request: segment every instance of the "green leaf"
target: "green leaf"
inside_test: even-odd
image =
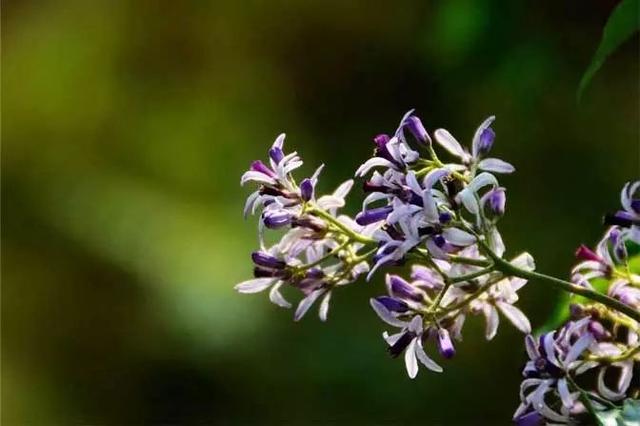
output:
[[[613,409],[611,410],[598,412],[596,416],[601,425],[608,426],[640,426],[640,401],[628,399],[625,402],[622,409]]]
[[[579,103],[584,91],[597,71],[600,69],[607,57],[617,49],[620,45],[634,34],[640,27],[639,11],[640,5],[640,0],[622,0],[616,7],[611,14],[604,28],[602,38],[595,54],[589,66],[583,76],[580,82],[577,93],[577,99]]]

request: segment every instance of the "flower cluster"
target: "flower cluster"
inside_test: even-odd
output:
[[[570,304],[570,319],[560,328],[541,335],[537,340],[530,335],[526,337],[526,347],[530,360],[522,371],[525,378],[521,385],[521,404],[514,416],[517,423],[524,425],[539,425],[547,423],[588,423],[594,413],[620,408],[626,399],[639,399],[640,387],[637,371],[640,367],[640,323],[600,304],[583,302]],[[623,209],[612,215],[606,216],[605,222],[611,225],[594,251],[583,245],[578,248],[576,255],[580,261],[572,270],[572,281],[575,285],[605,292],[609,297],[640,311],[640,278],[629,263],[631,252],[637,252],[640,241],[638,229],[640,214],[639,182],[625,184],[621,197]]]
[[[253,252],[251,257],[254,265],[254,278],[236,285],[235,289],[242,293],[256,293],[268,289],[270,300],[281,307],[288,308],[292,305],[284,298],[280,290],[284,284],[297,289],[304,295],[295,312],[295,320],[301,319],[317,299],[322,298],[319,309],[320,320],[326,320],[332,291],[335,287],[351,283],[370,269],[366,256],[359,253],[376,226],[361,226],[348,217],[336,213],[345,203],[344,199],[351,189],[354,181],[348,180],[343,183],[330,195],[316,196],[315,189],[322,166],[318,168],[312,176],[304,179],[297,184],[291,173],[304,164],[296,152],[285,154],[283,150],[285,135],[280,134],[269,151],[269,166],[258,160],[252,163],[250,169],[241,177],[241,183],[254,182],[260,187],[248,197],[245,207],[245,216],[260,210],[259,232],[260,250]],[[277,243],[267,248],[263,234],[265,228],[275,230],[286,229]]]
[[[393,134],[380,134],[374,138],[374,155],[358,168],[355,177],[367,178],[362,185],[366,194],[361,212],[353,219],[337,213],[352,185],[351,179],[341,185],[332,195],[316,197],[316,187],[322,166],[310,177],[297,184],[291,173],[303,164],[296,152],[286,155],[283,150],[284,135],[279,136],[269,151],[269,166],[256,160],[241,179],[241,183],[255,182],[259,189],[248,197],[244,213],[260,211],[259,234],[261,249],[253,253],[254,278],[237,285],[236,289],[243,293],[254,293],[270,288],[270,300],[283,307],[290,306],[279,290],[285,285],[302,291],[303,297],[296,310],[295,319],[300,319],[313,303],[321,297],[320,318],[325,321],[333,288],[354,282],[359,275],[367,273],[367,280],[380,268],[404,264],[414,260],[411,284],[397,275],[387,275],[388,295],[372,299],[371,304],[377,314],[390,325],[401,328],[398,333],[385,337],[392,357],[404,352],[409,377],[416,377],[418,360],[436,372],[441,368],[425,354],[423,346],[430,339],[436,340],[440,353],[449,358],[454,355],[453,341],[462,339],[462,327],[467,316],[481,315],[486,318],[486,339],[492,339],[497,331],[500,313],[524,333],[532,331],[528,319],[514,304],[518,300],[517,291],[526,283],[526,279],[512,276],[497,268],[494,261],[502,258],[505,248],[496,224],[505,212],[506,194],[494,174],[514,172],[513,166],[499,159],[488,157],[494,142],[493,117],[486,119],[476,130],[468,151],[447,130],[439,129],[433,133],[434,142],[455,161],[445,163],[437,156],[432,139],[419,118],[409,111]],[[533,258],[525,253],[511,260],[510,265],[525,271],[534,270]],[[276,244],[265,247],[264,228],[285,230]]]

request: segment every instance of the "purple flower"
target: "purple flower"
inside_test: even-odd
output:
[[[448,359],[452,358],[455,354],[455,349],[453,343],[447,330],[443,328],[439,328],[437,332],[438,344],[438,349],[440,353],[444,358]]]

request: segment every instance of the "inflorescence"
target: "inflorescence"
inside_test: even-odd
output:
[[[640,298],[640,276],[630,272],[628,246],[640,243],[640,182],[625,185],[622,196],[623,210],[606,217],[611,227],[594,252],[582,245],[576,253],[581,262],[573,269],[571,283],[536,273],[533,257],[526,252],[505,260],[505,246],[496,224],[505,213],[506,191],[495,176],[515,171],[511,164],[489,156],[495,140],[494,117],[487,118],[476,130],[468,150],[445,129],[436,130],[431,137],[418,117],[409,110],[394,133],[375,136],[373,155],[358,168],[354,177],[363,179],[364,198],[361,211],[353,218],[339,213],[354,183],[348,179],[329,195],[317,195],[316,189],[322,165],[312,175],[297,182],[291,173],[303,164],[296,152],[284,153],[284,133],[278,137],[268,152],[269,165],[257,159],[242,177],[241,184],[253,182],[259,187],[247,198],[244,215],[260,213],[258,228],[260,249],[252,253],[255,277],[234,287],[241,293],[256,293],[269,289],[269,300],[285,309],[292,306],[280,292],[284,285],[303,293],[293,317],[298,322],[318,300],[319,319],[326,322],[333,290],[357,281],[363,275],[367,280],[384,269],[412,263],[410,278],[386,273],[386,294],[370,299],[370,305],[379,317],[396,331],[382,334],[392,357],[404,356],[407,373],[412,379],[418,374],[418,364],[438,373],[442,368],[427,352],[432,346],[445,360],[456,355],[454,341],[462,341],[462,329],[468,316],[484,316],[486,339],[495,337],[501,316],[526,335],[526,350],[531,359],[525,368],[521,392],[522,403],[513,418],[519,423],[567,422],[588,412],[610,409],[624,399],[638,397],[638,386],[632,386],[633,369],[638,367],[640,348],[638,341]],[[572,304],[570,320],[559,329],[533,339],[529,320],[517,306],[518,292],[531,279],[546,280],[557,287],[599,300]],[[600,295],[592,282],[607,280],[606,295]],[[264,228],[275,231],[277,242],[268,245]],[[433,148],[442,148],[453,161],[444,163]],[[581,378],[596,377],[592,391]]]

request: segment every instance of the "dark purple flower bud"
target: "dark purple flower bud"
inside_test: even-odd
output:
[[[604,327],[600,322],[596,321],[590,321],[588,325],[588,329],[595,338],[599,341],[610,339],[611,335]]]
[[[545,424],[544,417],[536,411],[532,411],[522,415],[514,420],[516,426],[541,426]]]
[[[272,160],[277,164],[284,158],[284,154],[282,149],[278,147],[272,147],[269,151],[269,155]]]
[[[407,304],[401,300],[387,296],[380,296],[375,299],[382,304],[390,311],[402,313],[410,310]]]
[[[433,239],[435,243],[439,248],[443,248],[445,246],[446,242],[445,238],[440,234],[438,234],[433,236]]]
[[[630,204],[631,206],[631,208],[635,213],[640,215],[640,199],[633,199]]]
[[[406,281],[400,277],[396,275],[387,275],[387,283],[389,294],[394,297],[406,300],[411,300],[416,302],[420,302],[424,301],[424,293],[416,287],[412,286]]]
[[[380,134],[376,136],[375,136],[373,140],[376,145],[377,148],[380,149],[384,148],[389,141],[390,139],[389,135],[385,134]]]
[[[301,196],[303,200],[308,201],[312,199],[314,194],[314,185],[312,181],[308,178],[306,178],[301,181],[300,188]]]
[[[268,167],[261,161],[257,160],[251,163],[251,170],[259,172],[273,178],[277,178],[277,175]]]
[[[629,212],[623,211],[619,211],[613,214],[607,214],[604,219],[604,223],[608,225],[615,225],[623,227],[629,227],[636,223],[635,222],[633,216]]]
[[[495,137],[495,133],[491,127],[486,127],[482,132],[479,137],[478,148],[478,155],[480,156],[485,154],[489,152],[493,144]]]
[[[393,209],[391,206],[385,206],[364,211],[357,214],[355,220],[359,225],[363,226],[371,224],[385,219],[390,214]]]
[[[429,145],[431,144],[431,139],[428,134],[421,121],[417,116],[412,115],[406,119],[405,123],[405,127],[411,132],[416,139],[424,144]]]
[[[584,261],[588,260],[593,261],[602,262],[602,260],[598,255],[585,245],[584,244],[579,246],[575,253],[576,258],[577,258]]]
[[[282,260],[278,259],[270,254],[259,251],[254,251],[251,256],[254,263],[259,266],[276,269],[282,269],[286,267],[286,263]]]
[[[438,339],[437,343],[438,345],[438,349],[440,353],[444,358],[448,359],[452,358],[455,354],[455,349],[449,334],[448,330],[441,328],[438,331]]]
[[[407,332],[401,336],[396,342],[396,343],[388,348],[388,351],[393,358],[398,357],[406,348],[416,336],[413,332]]]
[[[450,212],[443,212],[439,214],[439,221],[441,224],[445,224],[449,223],[452,219],[453,218]]]
[[[263,221],[266,227],[272,229],[277,229],[287,225],[291,223],[293,217],[289,213],[281,211],[277,211],[275,212],[263,213]]]

